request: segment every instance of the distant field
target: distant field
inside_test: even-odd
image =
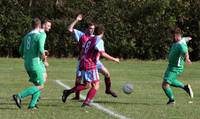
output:
[[[180,80],[186,83],[191,83],[195,97],[192,104],[188,104],[189,98],[183,90],[179,89],[173,88],[176,100],[176,106],[166,106],[167,98],[161,88],[162,77],[167,65],[167,61],[151,61],[129,60],[126,61],[123,61],[119,64],[108,61],[103,61],[106,66],[110,71],[112,80],[112,87],[117,93],[119,97],[118,98],[114,98],[104,93],[105,89],[103,78],[101,75],[101,85],[100,90],[95,97],[94,102],[103,106],[103,107],[128,118],[141,119],[199,119],[200,110],[199,105],[200,107],[200,62],[195,62],[189,66],[187,64],[185,71],[182,76],[178,78]],[[61,101],[61,98],[63,87],[57,84],[54,80],[59,80],[71,87],[74,85],[76,59],[49,59],[48,80],[42,94],[42,99],[39,103],[39,110],[31,111],[27,109],[27,103],[31,99],[27,98],[22,101],[23,107],[21,110],[17,108],[11,97],[14,94],[29,86],[27,73],[26,75],[22,59],[18,59],[0,58],[0,119],[106,119],[117,118],[95,108],[81,108],[82,102],[69,100],[64,105]],[[121,91],[123,85],[128,82],[134,85],[134,92],[128,96]],[[85,91],[81,94],[86,95],[87,91]],[[69,98],[70,100],[73,96],[72,94]]]

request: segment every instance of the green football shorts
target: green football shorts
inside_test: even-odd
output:
[[[42,60],[41,64],[43,73],[47,72],[46,71],[46,68],[44,62]]]
[[[164,75],[164,78],[163,78],[165,82],[170,83],[168,84],[172,84],[173,81],[177,80],[177,76],[179,76],[182,72],[183,71],[178,69],[172,68],[170,68],[168,67]]]
[[[44,75],[43,77],[44,73],[42,67],[41,67],[36,70],[27,71],[28,74],[30,78],[29,81],[33,83],[34,85],[39,86],[44,84]]]

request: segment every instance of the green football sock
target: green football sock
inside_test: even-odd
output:
[[[184,84],[181,82],[177,80],[174,80],[171,85],[175,87],[182,88],[184,88]]]
[[[26,97],[30,95],[32,95],[38,91],[39,90],[36,86],[32,86],[30,87],[29,87],[25,89],[19,93],[18,94],[19,97],[22,98]]]
[[[167,88],[165,88],[164,91],[167,96],[170,100],[174,100],[174,97],[172,89],[169,87]]]
[[[36,104],[38,99],[39,99],[41,92],[40,90],[38,91],[37,92],[33,94],[32,99],[29,105],[29,107],[35,107]]]

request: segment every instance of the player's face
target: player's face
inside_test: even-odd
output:
[[[51,28],[51,23],[49,22],[48,21],[45,25],[44,30],[48,32],[49,32],[49,31]]]
[[[104,32],[103,31],[100,35],[101,39],[104,35]]]
[[[91,35],[95,34],[94,33],[95,27],[94,25],[90,26],[89,26],[88,30]]]
[[[175,42],[179,41],[180,39],[181,41],[181,35],[179,34],[175,34],[174,37]]]

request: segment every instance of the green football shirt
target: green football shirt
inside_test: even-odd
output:
[[[27,70],[30,70],[37,69],[37,67],[41,65],[40,58],[41,54],[45,53],[44,52],[44,45],[41,39],[40,33],[37,31],[34,30],[32,31],[26,35],[25,36],[23,39],[19,49],[19,51],[24,60],[24,63]]]
[[[178,70],[183,70],[185,61],[186,53],[188,52],[188,48],[186,43],[185,40],[187,39],[183,38],[185,39],[182,38],[181,40],[175,43],[173,43],[171,48],[170,51],[168,59],[169,63],[169,67],[174,67],[180,69]]]
[[[40,39],[43,46],[45,46],[46,38],[47,36],[45,32],[44,31],[40,31]],[[39,61],[41,61],[42,67],[42,71],[45,72],[46,72],[46,68],[44,63],[42,59]]]
[[[42,40],[42,44],[45,45],[46,38],[47,36],[45,32],[44,31],[40,31],[40,40]]]

